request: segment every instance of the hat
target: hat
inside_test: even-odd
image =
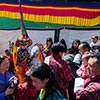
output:
[[[16,41],[16,46],[19,47],[19,45],[23,45],[24,46],[28,45],[28,47],[32,44],[32,40],[24,34],[22,34]]]

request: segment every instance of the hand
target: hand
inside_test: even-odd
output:
[[[44,50],[44,52],[48,52],[48,48],[46,47]]]
[[[10,88],[8,87],[5,92],[5,96],[7,96],[13,93],[15,89],[15,86],[14,88]]]

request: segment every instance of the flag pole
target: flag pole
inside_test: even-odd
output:
[[[26,34],[27,37],[29,37],[27,33],[24,21],[22,9],[22,5],[21,0],[18,0],[19,4],[19,8],[20,16],[20,20],[21,24],[22,34]]]

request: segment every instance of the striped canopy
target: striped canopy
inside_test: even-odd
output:
[[[56,28],[66,26],[83,27],[96,27],[100,25],[100,2],[35,2],[31,0],[23,0],[21,1],[22,5],[21,4],[22,9],[22,13],[20,10],[20,7],[18,1],[19,0],[0,0],[0,28],[17,28],[21,26],[20,23],[20,13],[24,14],[23,15],[24,22],[26,27],[39,28]]]

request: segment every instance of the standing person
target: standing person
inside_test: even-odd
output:
[[[27,36],[26,34],[22,34],[17,40],[15,44],[16,45],[15,48],[17,45],[17,50],[14,51],[13,56],[15,66],[16,72],[16,74],[19,79],[20,83],[24,83],[25,81],[25,74],[26,72],[29,68],[30,55],[28,51],[28,47],[32,44],[32,40],[28,37]]]
[[[62,91],[64,95],[68,98],[68,90],[69,82],[72,78],[72,73],[71,69],[68,65],[67,62],[62,59],[62,57],[64,53],[65,49],[63,44],[59,43],[54,43],[52,46],[51,51],[52,49],[52,54],[50,59],[50,63],[49,64],[51,69],[54,70],[55,79],[56,79],[58,84]]]
[[[9,67],[9,61],[7,57],[2,55],[0,55],[0,100],[14,100],[13,97],[13,95],[12,95],[15,89],[15,87],[12,87],[10,83],[11,78],[13,77],[13,73],[10,71],[8,71]]]
[[[11,70],[14,74],[15,72],[15,68],[14,70],[15,66],[14,68],[13,56],[11,52],[10,54],[10,52],[7,48],[5,51],[6,56],[7,56],[10,63],[9,70]]]
[[[29,77],[30,76],[31,79],[34,86],[39,90],[40,90],[39,94],[36,100],[67,100],[60,91],[55,82],[55,79],[54,79],[52,71],[51,71],[49,66],[45,63],[41,62],[43,63],[40,63],[34,67],[32,66],[28,72],[26,73]]]
[[[51,37],[48,37],[46,41],[46,46],[45,44],[43,52],[45,56],[46,57],[51,55],[51,47],[53,43],[53,42]]]
[[[88,61],[88,68],[89,72],[92,77],[91,78],[87,78],[85,81],[84,86],[84,88],[79,90],[75,92],[76,100],[100,100],[100,53],[93,53],[89,55],[91,56],[90,57]]]

